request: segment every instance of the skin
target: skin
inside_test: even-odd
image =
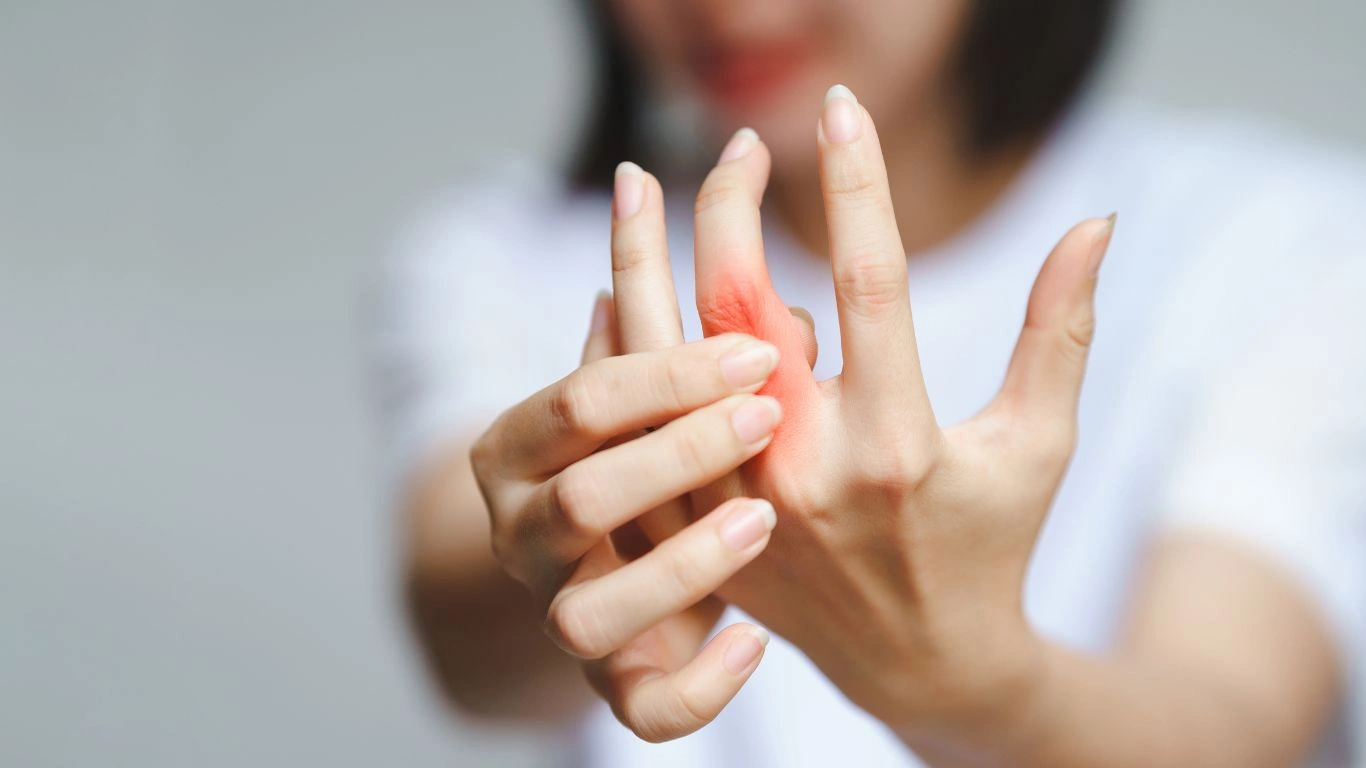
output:
[[[1301,594],[1274,566],[1219,540],[1174,538],[1161,543],[1141,588],[1128,641],[1110,657],[1086,657],[1036,636],[1023,615],[1020,598],[1027,561],[1073,449],[1076,408],[1094,321],[1092,296],[1113,222],[1085,221],[1066,235],[1042,267],[1001,393],[975,419],[940,430],[929,408],[916,356],[904,268],[871,118],[852,102],[835,100],[825,108],[857,112],[861,132],[850,142],[820,142],[845,369],[836,379],[817,383],[804,365],[780,365],[761,392],[779,393],[787,415],[770,448],[736,472],[691,494],[696,505],[737,494],[772,499],[781,520],[764,552],[718,591],[801,648],[853,702],[884,721],[924,758],[936,765],[1282,765],[1302,755],[1333,703],[1337,673],[1326,631]],[[802,347],[764,273],[757,206],[769,162],[762,144],[716,167],[700,191],[697,224],[698,311],[713,331],[748,329],[787,350]],[[698,728],[694,713],[679,708],[667,728],[654,720],[622,720],[646,738],[669,738]],[[617,302],[664,325],[676,309],[618,291]],[[662,216],[617,229],[618,248],[641,253],[635,230],[662,227]],[[1208,605],[1226,607],[1212,620]],[[629,698],[629,683],[614,692]]]
[[[795,122],[810,146],[810,115],[789,112],[781,95],[709,105],[719,124],[748,115],[766,138],[739,155],[729,150],[699,191],[697,209],[698,309],[709,339],[682,346],[663,233],[663,195],[649,173],[619,175],[613,221],[614,302],[599,302],[582,369],[508,411],[475,442],[468,462],[456,450],[413,483],[409,593],[424,647],[448,694],[470,712],[527,720],[563,720],[582,710],[590,688],[570,682],[580,671],[626,726],[648,740],[672,739],[701,727],[717,714],[760,663],[764,634],[748,624],[729,627],[701,647],[728,600],[799,646],[855,704],[876,715],[931,765],[1286,765],[1303,755],[1335,704],[1340,671],[1326,628],[1301,590],[1275,565],[1216,537],[1170,536],[1154,542],[1120,645],[1103,657],[1083,656],[1036,636],[1019,606],[1024,569],[1072,450],[1076,404],[1090,338],[1096,269],[1112,231],[1104,220],[1085,221],[1062,239],[1037,279],[1019,344],[999,396],[967,423],[940,430],[924,392],[905,277],[905,254],[970,220],[1017,163],[1009,154],[969,164],[953,152],[954,107],[933,84],[946,46],[926,39],[916,50],[941,51],[860,93],[863,107],[839,98],[824,107],[812,151],[797,150]],[[796,232],[829,256],[839,304],[844,373],[829,382],[812,379],[813,335],[773,294],[763,261],[758,208],[775,158],[794,169],[772,179],[777,215],[805,220],[814,199],[822,228]],[[618,5],[632,36],[660,35],[655,72],[686,83],[664,36],[731,27],[631,22],[630,10],[676,6],[637,0]],[[823,43],[831,68],[858,58],[838,41],[885,8],[860,3]],[[760,380],[727,381],[722,360],[745,347],[777,355]],[[742,406],[776,406],[782,419],[759,439],[741,437],[734,416]],[[765,511],[761,498],[776,508],[777,524],[737,550],[721,532]],[[764,4],[697,4],[697,18],[726,21],[727,7],[758,30]],[[897,88],[910,107],[888,110],[898,141],[883,146],[865,106],[899,103]],[[938,8],[916,34],[956,35],[954,3],[923,3]],[[857,137],[832,142],[830,106],[857,111]],[[886,67],[891,51],[865,54]]]
[[[955,44],[965,31],[971,0],[737,0],[607,0],[617,24],[657,92],[701,102],[704,128],[718,138],[717,145],[743,125],[757,130],[775,161],[767,200],[787,230],[813,254],[828,256],[815,143],[811,139],[812,106],[833,82],[851,86],[865,106],[894,129],[885,138],[884,149],[903,242],[910,253],[927,249],[966,227],[1002,193],[1030,156],[1035,142],[1028,137],[985,156],[966,152],[959,139],[967,134],[966,112],[951,67]]]

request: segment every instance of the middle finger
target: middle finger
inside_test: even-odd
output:
[[[842,389],[853,393],[856,401],[884,419],[887,413],[911,413],[917,427],[930,427],[934,424],[923,382],[913,326],[907,280],[906,255],[897,226],[880,145],[871,118],[847,88],[836,85],[828,91],[820,120],[819,142],[821,178],[843,351]]]

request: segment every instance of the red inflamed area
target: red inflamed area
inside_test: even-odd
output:
[[[699,277],[698,310],[704,332],[707,337],[733,332],[747,334],[774,344],[780,352],[779,365],[759,393],[776,397],[783,409],[783,418],[769,447],[755,460],[762,461],[767,457],[783,459],[799,459],[806,453],[803,447],[817,444],[803,435],[813,426],[818,391],[807,361],[795,319],[773,289],[766,272],[755,275],[733,264],[715,274]]]

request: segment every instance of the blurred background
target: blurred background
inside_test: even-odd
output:
[[[533,765],[545,745],[450,719],[423,678],[395,601],[396,544],[367,397],[364,309],[369,280],[405,213],[442,186],[513,156],[554,163],[575,139],[587,75],[575,4],[565,0],[306,2],[124,0],[119,3],[1,0],[0,5],[0,645],[0,766]],[[1105,98],[1190,109],[1250,113],[1330,142],[1366,148],[1366,5],[1361,0],[1132,0],[1101,86]]]

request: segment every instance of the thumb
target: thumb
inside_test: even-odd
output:
[[[998,404],[1032,420],[1070,424],[1074,422],[1088,355],[1095,327],[1094,296],[1098,271],[1112,235],[1117,215],[1104,219],[1090,219],[1077,225],[1065,235],[1046,260],[1036,280],[1029,299],[1025,322],[1010,363],[1002,390],[997,399]]]

